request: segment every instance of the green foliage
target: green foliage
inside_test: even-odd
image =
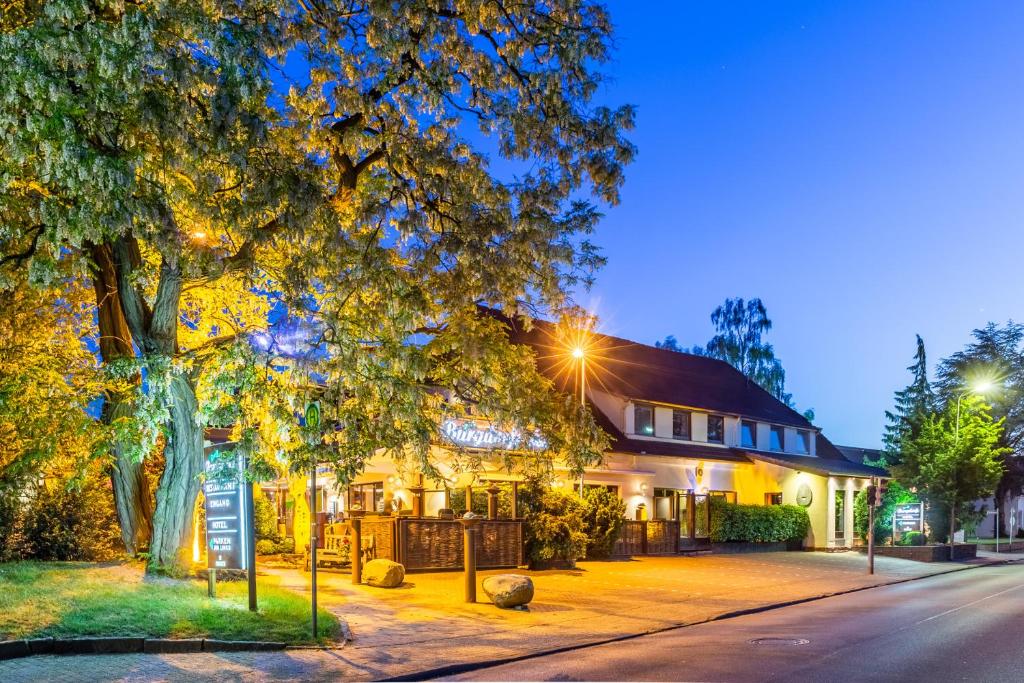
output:
[[[958,433],[956,429],[958,408],[953,404],[948,405],[944,413],[926,415],[918,435],[903,442],[902,463],[891,468],[894,475],[906,486],[914,487],[926,497],[933,507],[943,506],[948,511],[951,505],[962,511],[964,504],[992,494],[1003,473],[1002,455],[1007,450],[999,445],[1003,421],[993,421],[984,403],[978,397],[967,395],[962,400]]]
[[[904,389],[895,393],[893,410],[885,412],[887,423],[883,437],[884,464],[896,464],[900,462],[904,443],[917,437],[924,419],[934,410],[936,399],[927,375],[928,370],[925,348],[922,338],[918,335],[916,339],[917,346],[914,363],[907,368],[913,375],[911,383]]]
[[[912,531],[903,534],[898,543],[899,545],[906,546],[922,546],[927,545],[927,536],[924,532]]]
[[[612,41],[612,22],[604,6],[588,0],[495,5],[488,0],[447,3],[313,3],[267,0],[238,3],[137,3],[56,0],[19,4],[0,30],[0,289],[17,286],[19,268],[38,286],[53,285],[65,270],[94,280],[100,339],[119,339],[120,377],[145,376],[120,442],[141,445],[133,455],[148,457],[163,447],[167,466],[156,496],[151,550],[155,565],[176,562],[191,519],[171,513],[191,504],[198,487],[188,464],[200,459],[202,425],[229,420],[239,449],[259,468],[308,467],[315,458],[332,465],[343,483],[351,480],[381,448],[414,462],[428,477],[437,474],[429,454],[441,416],[452,411],[430,386],[437,383],[507,427],[539,430],[575,470],[600,453],[601,435],[586,412],[557,397],[524,351],[515,349],[500,326],[479,319],[477,304],[532,311],[563,309],[567,292],[590,283],[603,259],[589,239],[600,216],[595,203],[615,204],[634,148],[623,136],[633,125],[633,108],[600,106],[595,101]],[[267,328],[272,307],[302,322],[307,345],[279,342],[273,330],[255,359],[248,336]],[[312,373],[324,381],[322,431],[295,428],[294,413],[306,398]],[[494,159],[529,164],[527,172],[503,178]],[[289,54],[289,87],[274,90],[279,63]]]
[[[255,549],[257,555],[271,555],[276,553],[277,549],[277,545],[273,540],[266,538],[257,540]]]
[[[595,559],[606,558],[610,556],[623,524],[626,507],[625,502],[616,494],[603,487],[594,487],[585,490],[583,516],[583,530],[587,537],[586,557]]]
[[[0,563],[20,559],[23,555],[24,543],[22,527],[23,528],[24,502],[21,498],[22,492],[20,487],[11,485],[0,480]]]
[[[109,480],[95,476],[79,481],[62,480],[47,482],[35,491],[24,514],[24,557],[41,560],[78,561],[100,561],[112,559],[119,554],[120,540]]]
[[[711,538],[712,542],[781,542],[802,540],[806,535],[810,527],[810,520],[805,507],[794,505],[775,505],[769,506],[731,503],[712,497]]]
[[[892,517],[895,507],[900,504],[916,502],[919,498],[898,482],[890,479],[883,494],[882,503],[875,511],[875,542],[883,543],[892,536]],[[854,531],[861,538],[867,539],[868,516],[867,491],[862,489],[854,497]]]
[[[552,563],[564,562],[573,565],[577,559],[585,558],[588,539],[584,529],[584,502],[574,494],[551,490],[538,478],[521,485],[521,509],[523,513],[526,556],[531,566],[542,566]]]
[[[255,534],[257,539],[270,541],[276,544],[280,539],[277,514],[273,504],[259,486],[254,486],[253,505]]]

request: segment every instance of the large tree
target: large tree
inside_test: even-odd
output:
[[[925,417],[916,436],[904,439],[902,446],[902,461],[891,470],[897,479],[905,486],[918,489],[932,505],[945,509],[949,524],[948,539],[950,546],[950,558],[953,559],[953,542],[958,514],[964,512],[964,505],[982,497],[992,494],[1002,475],[1003,465],[1001,455],[1007,450],[1000,445],[1004,423],[1002,419],[994,421],[982,400],[976,396],[965,396],[958,405],[951,403],[940,413],[932,413]]]
[[[991,323],[972,332],[973,340],[960,351],[943,360],[938,367],[936,387],[941,398],[947,402],[955,402],[956,396],[970,390],[979,384],[989,384],[983,398],[990,405],[993,417],[1004,420],[1000,444],[1006,448],[1003,454],[1004,467],[1003,475],[995,492],[996,503],[1000,508],[1000,523],[1005,534],[1011,496],[1024,494],[1024,402],[1024,325],[1009,322],[1002,326]]]
[[[37,284],[52,283],[58,263],[93,279],[104,363],[138,388],[134,396],[109,396],[105,412],[113,422],[127,410],[140,430],[118,441],[119,513],[135,543],[146,523],[139,460],[162,447],[165,465],[155,496],[150,552],[154,568],[180,566],[202,468],[203,427],[211,422],[231,422],[241,449],[269,468],[284,454],[298,467],[326,457],[346,479],[379,447],[426,460],[437,414],[445,410],[431,386],[446,383],[507,423],[552,428],[552,445],[591,458],[598,436],[584,410],[551,399],[523,352],[512,347],[496,321],[479,318],[478,303],[534,312],[564,305],[567,288],[588,280],[601,259],[586,238],[599,216],[580,191],[614,204],[632,148],[620,131],[632,125],[632,111],[593,105],[612,30],[603,7],[585,0],[517,4],[491,0],[391,3],[278,1],[129,3],[57,0],[47,3],[21,3],[0,22],[0,256],[3,269],[25,268]],[[272,312],[302,322],[311,362],[271,363],[247,344],[253,332],[267,326]],[[313,380],[323,385],[331,423],[345,426],[342,432],[296,435],[289,423]],[[490,169],[485,147],[523,172],[502,177]]]
[[[712,312],[711,319],[716,333],[705,346],[696,346],[688,350],[681,348],[674,336],[667,336],[664,341],[655,343],[659,348],[708,356],[726,361],[781,401],[790,406],[792,396],[785,391],[785,373],[780,360],[775,357],[773,346],[764,340],[764,335],[773,328],[765,306],[759,298],[747,300],[740,298],[729,298]]]
[[[895,393],[893,410],[886,412],[887,424],[883,436],[883,452],[884,464],[890,465],[899,463],[904,442],[916,438],[926,417],[933,412],[936,406],[936,398],[928,378],[927,359],[923,339],[918,335],[916,339],[916,350],[913,364],[906,369],[912,373],[912,381],[907,387]]]

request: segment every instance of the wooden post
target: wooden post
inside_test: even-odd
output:
[[[468,513],[472,512],[472,496],[473,490],[471,485],[467,485],[465,488],[465,492],[466,506],[465,512]]]
[[[216,569],[211,567],[208,571],[208,597],[212,598],[216,598]]]
[[[498,494],[500,493],[500,489],[496,486],[492,486],[487,489],[488,499],[488,519],[493,520],[497,519],[498,515]]]
[[[465,603],[476,603],[476,525],[481,521],[477,518],[461,518],[461,522],[464,528],[464,562],[465,584]]]
[[[418,518],[423,516],[423,498],[424,488],[421,486],[414,486],[409,489],[412,496],[412,516]]]
[[[511,517],[514,521],[518,519],[518,495],[519,481],[513,481],[512,484]]]
[[[362,555],[361,532],[361,518],[358,516],[352,516],[351,521],[353,534],[351,556],[352,580],[352,584],[361,584]]]
[[[257,603],[255,533],[254,504],[254,483],[250,480],[245,486],[246,526],[245,532],[246,536],[248,595],[248,609],[253,612],[257,612]],[[248,470],[248,461],[245,466]]]

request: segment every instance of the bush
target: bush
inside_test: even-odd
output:
[[[20,487],[0,483],[0,562],[6,562],[23,558],[23,545],[24,541],[22,531],[24,511],[24,505],[21,496]]]
[[[924,533],[916,531],[911,531],[902,535],[899,541],[899,545],[904,546],[923,546],[927,544],[927,537]]]
[[[918,502],[917,496],[895,481],[889,481],[882,499],[882,503],[875,511],[875,543],[883,543],[892,536],[892,516],[896,506],[900,504]],[[867,492],[863,489],[855,494],[854,501],[854,530],[857,536],[863,539],[867,538],[868,515]]]
[[[520,490],[523,514],[526,554],[530,566],[535,567],[558,562],[565,562],[572,566],[576,560],[585,557],[588,539],[583,525],[584,503],[577,495],[550,490],[540,480],[528,480]]]
[[[617,494],[603,487],[594,487],[586,491],[584,496],[583,529],[588,538],[586,550],[586,556],[590,558],[606,558],[610,556],[623,524],[626,506]]]
[[[277,553],[277,544],[272,540],[264,538],[257,540],[255,548],[257,555],[272,555]]]
[[[810,527],[810,520],[805,508],[794,505],[774,505],[770,506],[729,503],[719,498],[712,498],[711,541],[716,542],[781,542],[802,540],[806,535]]]
[[[24,556],[30,559],[64,561],[102,561],[117,557],[121,541],[109,479],[94,474],[81,481],[61,481],[47,482],[39,488],[31,500],[25,513],[24,528]]]

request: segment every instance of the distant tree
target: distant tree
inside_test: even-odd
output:
[[[762,340],[764,335],[772,328],[772,322],[768,317],[766,307],[758,297],[745,301],[741,298],[730,298],[712,312],[711,319],[717,333],[704,348],[694,347],[690,353],[707,356],[726,361],[787,405],[791,405],[791,394],[785,392],[785,373],[780,360],[775,357],[772,345]]]
[[[962,350],[943,360],[939,365],[935,385],[939,396],[945,403],[955,403],[957,395],[970,385],[985,381],[996,384],[983,398],[990,405],[993,418],[1005,420],[1000,445],[1009,449],[1003,454],[1004,472],[995,492],[996,504],[1000,506],[1000,522],[1005,533],[1011,496],[1024,494],[1024,326],[1011,321],[1002,326],[991,323],[972,332],[973,341]]]
[[[935,409],[936,399],[927,375],[927,360],[923,339],[918,334],[916,338],[917,348],[914,358],[914,363],[906,368],[912,373],[912,381],[905,389],[895,392],[893,410],[885,412],[887,423],[883,436],[883,464],[892,465],[900,462],[903,445],[906,440],[916,438],[925,419]]]
[[[663,341],[655,341],[655,347],[658,348],[678,352],[685,352],[684,348],[680,346],[676,338],[672,335],[667,335]]]
[[[999,482],[1003,471],[1002,454],[1007,450],[1000,445],[1004,420],[993,420],[988,408],[978,396],[967,395],[962,400],[957,431],[957,410],[954,403],[948,403],[944,411],[928,414],[922,422],[918,433],[902,442],[902,462],[890,469],[903,486],[919,490],[933,507],[944,508],[950,521],[948,536],[951,556],[957,517],[965,504],[991,494]]]

